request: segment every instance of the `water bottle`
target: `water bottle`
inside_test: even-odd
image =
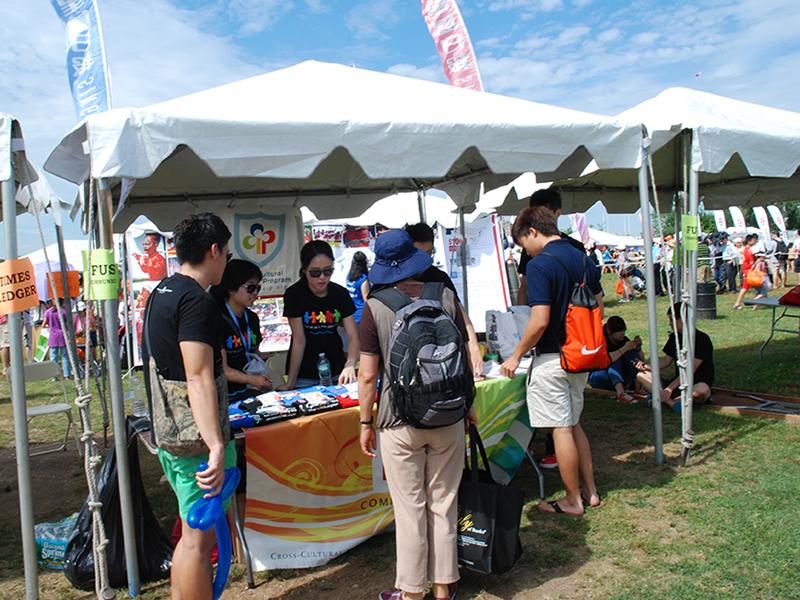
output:
[[[320,385],[328,387],[332,385],[331,373],[331,368],[329,360],[326,357],[325,353],[320,353],[317,363],[317,368],[320,380]]]

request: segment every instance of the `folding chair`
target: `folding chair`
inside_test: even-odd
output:
[[[56,378],[60,381],[65,401],[63,402],[26,407],[28,424],[34,417],[53,414],[64,413],[68,421],[64,439],[59,447],[30,453],[33,456],[59,451],[66,450],[71,427],[76,442],[79,455],[82,456],[82,450],[81,445],[72,415],[72,405],[69,400],[63,378],[61,366],[52,360],[38,363],[25,363],[23,366],[25,382],[30,382]]]

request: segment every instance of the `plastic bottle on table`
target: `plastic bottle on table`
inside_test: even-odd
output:
[[[320,385],[323,386],[328,387],[332,385],[331,372],[331,368],[330,363],[325,354],[326,353],[320,353],[317,363],[317,368],[320,380]]]

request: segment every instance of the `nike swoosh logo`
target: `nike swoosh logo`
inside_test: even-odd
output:
[[[596,354],[602,347],[602,345],[593,350],[588,350],[586,345],[583,345],[585,346],[581,349],[581,353],[584,355],[589,355]]]

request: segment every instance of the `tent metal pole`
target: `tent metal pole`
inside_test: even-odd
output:
[[[108,345],[107,360],[111,409],[119,476],[118,480],[129,593],[133,598],[140,594],[140,585],[136,535],[134,524],[132,501],[132,490],[127,448],[127,432],[119,352],[115,343],[118,338],[118,299],[102,300],[103,321],[106,341]],[[98,185],[98,219],[99,241],[102,248],[113,250],[112,217],[112,198],[111,191],[106,180],[99,180]]]
[[[66,323],[67,329],[67,339],[69,359],[79,370],[80,366],[80,360],[78,359],[77,346],[75,336],[75,327],[72,312],[72,297],[69,290],[68,281],[68,264],[66,256],[62,226],[56,223],[55,227],[57,247],[59,255],[60,271],[62,284],[64,307],[67,313]],[[73,376],[77,376],[79,371],[77,369]],[[53,293],[56,294],[55,288]]]
[[[459,206],[458,211],[460,232],[461,236],[460,243],[460,248],[462,272],[462,279],[463,283],[462,288],[463,292],[462,299],[462,303],[465,310],[469,313],[468,283],[467,278],[467,259],[466,236],[464,212],[464,206]]]
[[[426,211],[425,200],[426,194],[424,188],[421,187],[417,189],[417,193],[419,216],[419,223],[427,223],[427,216]]]
[[[643,140],[642,157],[642,164],[639,169],[639,189],[641,213],[642,218],[646,276],[648,324],[649,331],[651,371],[653,384],[651,395],[653,399],[652,404],[653,416],[655,459],[658,465],[664,465],[663,448],[663,432],[660,396],[661,391],[659,361],[658,326],[657,324],[654,263],[652,253],[653,242],[649,196],[647,165],[647,156],[649,152],[650,140],[646,136]]]
[[[681,466],[684,466],[693,445],[694,433],[692,429],[693,393],[694,379],[694,362],[696,338],[697,265],[697,250],[688,251],[688,300],[686,304],[686,316],[685,329],[688,333],[686,378],[687,386],[682,399],[683,403],[682,408],[682,443]],[[689,175],[689,215],[698,219],[699,207],[699,174],[690,164]]]
[[[23,366],[22,325],[20,313],[8,314],[8,325],[10,337],[10,363],[11,375],[10,388],[14,419],[17,471],[19,494],[24,571],[27,600],[38,600],[39,596],[34,514],[33,505],[29,442],[27,420],[25,383]],[[18,258],[16,219],[16,209],[13,156],[9,180],[0,182],[2,186],[2,210],[4,230],[5,260],[12,260]]]

